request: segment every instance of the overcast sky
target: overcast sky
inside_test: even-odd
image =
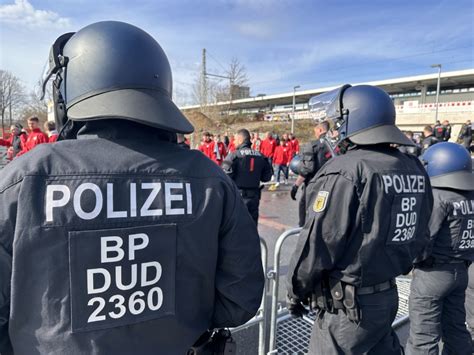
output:
[[[31,88],[40,77],[51,45],[55,38],[64,32],[75,31],[88,24],[103,20],[118,20],[128,22],[142,28],[154,36],[167,53],[172,67],[175,84],[175,99],[180,105],[192,102],[191,88],[199,71],[202,47],[208,50],[208,72],[224,75],[224,69],[234,56],[246,66],[252,95],[291,92],[294,85],[301,85],[302,90],[344,83],[353,83],[435,72],[429,64],[441,63],[445,71],[474,68],[474,0],[399,0],[395,1],[333,0],[267,0],[198,0],[136,0],[132,1],[118,0],[0,0],[0,68],[11,71],[22,80],[26,87]]]

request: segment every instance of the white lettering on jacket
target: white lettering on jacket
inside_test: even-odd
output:
[[[190,183],[176,182],[155,182],[133,183],[128,184],[127,199],[121,199],[122,203],[117,204],[117,197],[125,194],[121,183],[120,189],[112,183],[107,183],[104,187],[90,182],[84,182],[74,189],[64,184],[51,184],[46,187],[45,202],[45,220],[50,223],[55,221],[55,212],[69,207],[76,216],[83,220],[92,220],[103,214],[106,219],[134,218],[152,216],[187,215],[192,215],[192,188]],[[123,201],[127,201],[127,206],[123,205]]]

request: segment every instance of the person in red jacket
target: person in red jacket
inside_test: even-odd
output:
[[[213,146],[213,141],[211,140],[211,136],[209,132],[204,132],[202,137],[204,138],[198,148],[202,153],[210,159],[212,160],[212,156],[213,152],[212,150]]]
[[[225,146],[223,142],[221,142],[221,138],[219,134],[218,134],[214,136],[214,141],[212,147],[212,160],[218,164],[220,166],[222,163],[226,155],[226,150]]]
[[[45,131],[49,138],[48,137],[48,142],[51,143],[53,143],[57,141],[58,137],[58,132],[56,129],[56,127],[55,122],[51,121],[46,121],[44,125],[44,127]]]
[[[253,133],[251,143],[252,141],[252,149],[256,151],[260,151],[261,146],[261,142],[262,142],[259,136],[259,133],[257,132],[255,133]]]
[[[298,155],[300,150],[299,146],[299,142],[297,138],[292,134],[290,132],[289,137],[289,141],[291,144],[292,152],[292,156]]]
[[[228,144],[227,150],[227,154],[231,152],[235,152],[236,151],[235,140],[236,142],[236,138],[235,136],[237,135],[232,135],[232,137],[230,139],[229,146]]]
[[[28,118],[28,127],[30,131],[27,138],[22,150],[16,155],[18,156],[22,155],[36,147],[39,144],[48,143],[49,139],[47,135],[41,131],[38,117],[34,116]]]
[[[273,161],[276,167],[275,172],[275,176],[276,182],[275,187],[278,187],[280,183],[280,173],[283,172],[285,181],[285,185],[288,184],[288,174],[289,172],[288,167],[291,160],[291,150],[290,146],[288,142],[282,140],[280,145],[276,146],[273,157]]]
[[[22,131],[23,128],[21,124],[17,123],[17,124],[10,126],[10,135],[8,139],[0,138],[0,145],[8,148],[7,153],[7,159],[12,160],[23,148],[27,138],[27,134]]]
[[[262,141],[261,144],[260,151],[263,155],[269,159],[270,163],[272,163],[273,159],[274,152],[276,147],[276,142],[274,138],[273,137],[272,132],[267,132],[267,138]]]

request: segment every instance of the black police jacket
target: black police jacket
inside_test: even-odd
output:
[[[300,299],[309,297],[325,273],[335,278],[358,287],[369,286],[381,283],[411,270],[413,260],[428,242],[427,227],[432,208],[433,200],[429,179],[419,160],[413,156],[401,153],[395,148],[382,145],[376,146],[357,147],[340,156],[333,158],[325,164],[308,186],[308,217],[291,262],[288,283],[290,296]]]
[[[267,159],[258,151],[251,149],[250,143],[243,143],[237,147],[235,152],[229,153],[222,163],[222,168],[227,175],[232,178],[239,189],[258,189],[260,185],[260,182],[269,182],[273,173],[272,167]]]
[[[425,257],[431,256],[438,261],[444,261],[448,262],[454,259],[474,262],[474,191],[465,191],[449,189],[433,188],[434,204],[429,226],[430,236],[430,244],[427,249]]]
[[[422,147],[421,154],[425,154],[423,153],[431,146],[437,143],[439,143],[439,141],[435,136],[431,135],[423,139],[422,143]]]
[[[446,127],[440,124],[439,125],[435,125],[433,128],[433,135],[440,141],[444,140],[444,138],[446,134]]]
[[[264,283],[257,229],[233,183],[218,166],[197,151],[183,149],[174,143],[163,141],[155,129],[122,121],[97,121],[87,123],[78,139],[40,145],[30,152],[15,160],[0,172],[0,353],[30,354],[183,354],[206,329],[214,327],[233,327],[244,323],[255,314],[260,304]]]
[[[301,154],[301,162],[299,175],[305,177],[305,182],[308,183],[316,174],[327,161],[331,158],[331,154],[328,148],[321,139],[317,139],[309,142],[303,146]]]

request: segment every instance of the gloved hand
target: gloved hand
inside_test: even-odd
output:
[[[298,190],[298,186],[296,184],[292,186],[290,193],[291,198],[296,201],[296,195]]]
[[[301,318],[305,315],[308,314],[308,310],[304,307],[303,302],[297,299],[292,298],[288,296],[287,297],[287,307],[292,317],[297,318]]]

